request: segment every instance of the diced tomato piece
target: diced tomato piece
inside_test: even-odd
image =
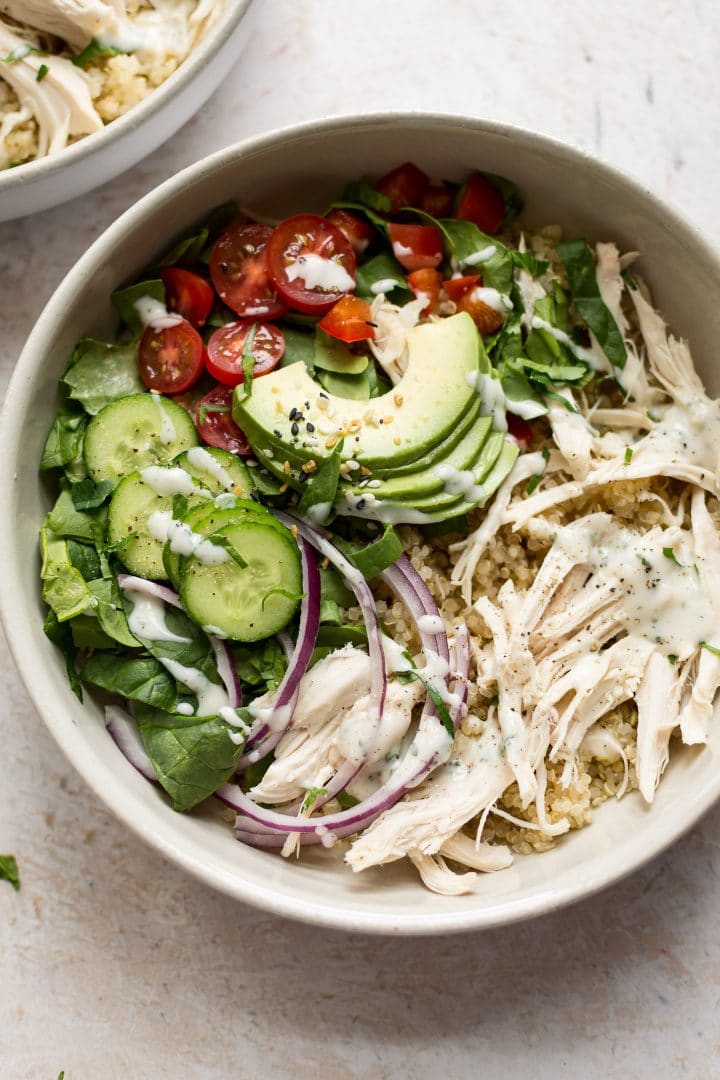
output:
[[[530,425],[523,419],[511,413],[507,413],[508,432],[515,440],[519,445],[523,451],[527,450],[533,442],[534,434]]]
[[[244,381],[243,355],[250,330],[255,327],[251,348],[253,363],[253,378],[260,377],[268,373],[277,366],[285,352],[285,339],[281,331],[271,323],[253,323],[249,320],[230,323],[214,331],[208,342],[207,349],[206,366],[209,374],[219,382],[229,386],[235,386]]]
[[[381,178],[375,185],[378,191],[387,196],[391,201],[391,210],[395,211],[403,207],[418,206],[423,193],[430,183],[429,177],[410,161],[393,170]]]
[[[425,189],[420,199],[419,208],[436,218],[450,217],[452,215],[457,189],[446,184],[441,185],[431,185]]]
[[[480,172],[473,172],[461,189],[454,217],[475,223],[482,231],[494,235],[499,229],[505,215],[506,209],[504,199],[496,187]]]
[[[341,341],[348,343],[374,338],[374,329],[371,323],[372,312],[368,302],[356,296],[343,296],[323,318],[319,324],[320,329]]]
[[[425,268],[436,268],[442,262],[443,254],[441,234],[435,226],[391,223],[388,227],[394,256],[406,270],[413,271]]]
[[[366,221],[357,215],[345,209],[338,208],[332,210],[326,215],[328,220],[334,224],[345,236],[358,256],[364,254],[370,244],[375,237],[375,229]]]
[[[346,293],[352,291],[355,285],[356,258],[352,246],[343,232],[327,219],[314,214],[301,214],[280,223],[273,232],[267,244],[267,254],[271,277],[277,291],[287,305],[304,314],[324,314]]]
[[[437,309],[442,281],[441,275],[437,270],[430,268],[423,268],[409,273],[407,277],[408,285],[418,298],[425,298],[427,302],[423,310],[424,315],[434,314]]]
[[[455,304],[459,312],[466,312],[472,317],[480,332],[484,336],[493,333],[501,327],[504,321],[504,315],[484,301],[481,294],[480,275],[471,275],[445,281],[442,286],[447,295]]]
[[[190,388],[200,377],[204,364],[204,344],[199,334],[187,320],[159,329],[150,325],[146,327],[139,344],[138,358],[140,376],[146,387],[164,394],[180,393]]]
[[[245,435],[232,418],[232,408],[233,388],[228,386],[219,386],[202,398],[197,409],[197,426],[199,435],[205,444],[211,446],[227,450],[240,456],[252,456],[253,451]]]
[[[216,291],[225,304],[243,318],[274,319],[285,313],[286,306],[279,298],[268,269],[267,247],[272,231],[270,227],[259,224],[234,225],[217,240],[210,255],[210,273]]]
[[[160,275],[166,290],[166,305],[169,310],[180,315],[196,328],[204,326],[214,305],[215,295],[210,284],[197,274],[179,267],[169,267],[162,270]]]

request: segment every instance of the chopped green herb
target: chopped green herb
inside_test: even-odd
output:
[[[677,655],[673,654],[668,654],[667,658],[669,662],[671,665],[675,665],[677,661]]]
[[[633,455],[633,448],[628,446],[625,451],[624,458],[624,464],[629,465],[632,459]]]
[[[701,649],[703,648],[717,656],[720,656],[720,648],[712,645],[704,641],[700,642]]]
[[[126,51],[103,43],[93,38],[87,46],[79,53],[71,58],[71,62],[75,65],[84,69],[98,60],[108,56],[123,54]]]
[[[17,891],[20,887],[19,873],[15,856],[9,854],[7,855],[0,855],[0,880],[7,880]]]
[[[328,794],[327,789],[323,787],[310,787],[307,792],[301,805],[300,813],[304,814],[308,812],[318,800]]]
[[[17,62],[23,59],[32,53],[37,53],[40,51],[27,43],[23,43],[0,59],[3,63],[12,64]]]
[[[39,68],[36,77],[36,82],[41,82],[46,77],[50,70],[47,64],[42,63]]]
[[[241,359],[244,378],[244,389],[247,395],[251,397],[254,374],[255,358],[252,349],[258,323],[253,323],[248,332],[244,342]]]

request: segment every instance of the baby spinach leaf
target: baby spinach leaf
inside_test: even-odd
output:
[[[86,582],[101,577],[102,573],[100,559],[96,548],[92,545],[69,539],[67,543],[67,551],[70,562],[81,574]]]
[[[140,336],[144,329],[144,324],[136,306],[138,301],[148,297],[165,305],[166,293],[164,283],[159,279],[151,279],[138,282],[130,286],[112,293],[111,298],[124,323],[136,338]]]
[[[6,880],[13,886],[16,891],[20,889],[20,881],[16,858],[12,853],[6,855],[0,855],[0,880]]]
[[[60,411],[57,416],[47,439],[40,464],[41,471],[65,466],[81,455],[85,429],[89,421],[85,413],[69,408]]]
[[[401,304],[407,299],[411,299],[413,295],[407,284],[405,273],[401,265],[390,253],[382,252],[356,268],[356,292],[359,296],[372,300],[381,291],[392,298],[393,302]],[[379,283],[385,283],[382,289],[374,288]]]
[[[285,673],[287,662],[284,651],[275,639],[271,638],[257,645],[234,646],[232,652],[238,674],[242,682],[251,688],[264,691],[277,689]]]
[[[364,627],[346,624],[337,626],[330,624],[322,624],[319,628],[314,649],[309,663],[310,667],[333,652],[349,644],[362,649],[367,648],[367,635]]]
[[[381,213],[389,212],[392,207],[391,199],[379,191],[365,180],[348,184],[344,192],[343,199],[350,203],[356,203]]]
[[[77,649],[75,645],[69,623],[60,623],[54,611],[50,610],[46,615],[43,625],[44,632],[51,642],[61,649],[65,657],[67,673],[71,688],[81,702],[83,701],[83,695],[81,683],[76,667]]]
[[[79,650],[106,650],[115,648],[116,642],[103,631],[97,618],[94,614],[81,614],[72,619],[68,623],[75,646]]]
[[[105,633],[115,641],[130,648],[137,648],[140,644],[130,631],[128,625],[122,597],[116,578],[108,576],[89,581],[88,586],[94,598],[94,610]]]
[[[320,567],[321,595],[323,599],[333,601],[341,607],[347,608],[355,605],[356,601],[354,594],[347,586],[338,571],[332,566]]]
[[[69,488],[75,510],[83,510],[94,509],[102,505],[113,489],[112,481],[106,480],[96,483],[88,477]]]
[[[523,269],[530,273],[533,278],[539,278],[546,272],[550,263],[544,260],[539,260],[529,251],[522,252],[513,250],[511,256],[514,268],[519,269]]]
[[[202,261],[209,246],[239,214],[237,205],[231,201],[218,207],[211,212],[204,224],[179,240],[173,246],[162,258],[155,263],[151,269],[158,269],[182,264],[189,265]]]
[[[105,690],[169,713],[173,712],[177,704],[177,689],[175,681],[157,660],[153,658],[120,657],[114,654],[98,652],[93,654],[87,661],[82,670],[81,675],[84,682],[93,684]]]
[[[56,566],[53,573],[44,580],[42,591],[43,600],[54,612],[59,622],[65,622],[86,611],[92,605],[92,597],[87,584],[79,571],[71,565],[64,567]]]
[[[481,272],[484,286],[490,287],[505,295],[509,294],[513,283],[513,262],[511,253],[497,238],[484,233],[473,223],[457,219],[440,219],[435,223],[442,233],[447,256],[454,257],[460,267],[465,266],[468,272]],[[467,264],[467,260],[481,252],[493,248],[493,254],[479,264]]]
[[[83,338],[76,347],[61,380],[67,386],[70,398],[79,402],[88,413],[95,415],[106,405],[119,398],[141,392],[145,390],[138,373],[137,348],[134,344],[116,345]]]
[[[182,610],[165,605],[165,622],[171,633],[184,640],[178,641],[163,641],[141,638],[139,639],[151,655],[160,660],[166,659],[174,661],[183,667],[196,669],[212,683],[220,685],[221,681],[218,673],[214,654],[206,633],[188,618]],[[123,606],[127,615],[133,610],[133,600],[123,593]]]
[[[531,419],[546,414],[548,410],[541,397],[532,386],[523,371],[509,369],[501,377],[501,382],[506,399],[507,409],[517,415],[521,415],[526,419]]]
[[[343,619],[340,607],[334,600],[322,599],[320,603],[320,623],[334,625],[338,626],[342,625]]]
[[[53,508],[46,519],[45,524],[57,537],[70,538],[82,541],[88,541],[99,546],[103,543],[106,512],[103,508],[92,510],[77,510],[74,505],[70,490],[62,490]]]
[[[138,726],[145,749],[150,758],[160,783],[172,798],[173,808],[179,811],[188,811],[214,793],[234,773],[237,762],[242,752],[242,744],[237,745],[229,738],[229,726],[218,717],[207,718],[175,715],[142,707],[137,710]]]
[[[314,375],[315,338],[312,332],[295,328],[290,326],[282,325],[282,330],[285,341],[285,351],[279,366],[288,366],[294,363],[300,362],[304,363],[310,374]]]
[[[595,263],[591,249],[585,241],[579,239],[562,243],[557,246],[557,252],[565,267],[568,276],[573,302],[579,315],[594,334],[605,355],[614,368],[623,368],[627,355],[622,335],[612,314],[603,301],[597,281]]]
[[[300,501],[298,505],[297,512],[300,517],[308,517],[316,524],[324,524],[330,516],[337,491],[340,473],[341,456],[343,444],[341,440],[335,447],[329,457],[322,461],[316,472],[305,483]]]

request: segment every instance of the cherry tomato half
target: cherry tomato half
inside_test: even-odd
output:
[[[406,270],[413,271],[425,268],[436,268],[442,261],[443,255],[441,234],[436,227],[429,225],[399,224],[391,223],[388,228],[394,256]]]
[[[253,360],[253,378],[266,374],[277,366],[285,352],[285,340],[281,331],[271,324],[245,321],[230,323],[214,331],[208,342],[206,364],[207,370],[217,381],[229,386],[235,386],[244,381],[243,360],[243,353],[250,330],[254,326],[255,330],[251,348]]]
[[[504,315],[485,302],[480,294],[481,282],[479,275],[471,275],[444,281],[443,287],[447,295],[456,305],[458,311],[469,313],[483,336],[493,333],[501,327],[504,321]]]
[[[519,445],[523,451],[527,451],[533,441],[533,431],[530,425],[523,419],[509,412],[507,416],[508,432],[515,440]]]
[[[268,270],[267,245],[273,231],[270,227],[259,224],[245,224],[230,228],[216,242],[210,255],[210,274],[216,291],[222,300],[235,312],[243,318],[273,319],[283,314],[286,309],[284,304],[278,296]]]
[[[342,232],[350,243],[356,255],[362,255],[375,237],[375,230],[369,223],[351,212],[340,208],[330,210],[326,218]]]
[[[147,387],[165,394],[181,393],[193,385],[202,374],[204,363],[204,345],[201,337],[189,322],[183,321],[159,330],[150,325],[146,327],[139,344],[138,360],[141,379]]]
[[[356,262],[353,248],[342,231],[325,218],[312,214],[303,214],[287,219],[276,227],[267,244],[267,256],[271,277],[279,295],[289,306],[304,314],[323,314],[346,293],[354,290]]]
[[[431,185],[425,189],[420,198],[419,203],[419,208],[436,218],[448,217],[452,215],[457,189],[447,184],[441,185]]]
[[[407,277],[408,285],[415,294],[416,298],[423,298],[427,301],[422,313],[426,315],[433,314],[437,309],[442,281],[441,275],[437,270],[430,268],[423,268],[409,273]]]
[[[371,323],[372,314],[370,305],[367,301],[355,296],[343,296],[323,318],[318,325],[323,330],[335,338],[348,343],[374,338],[374,329]]]
[[[454,217],[475,223],[483,232],[494,234],[498,231],[505,215],[505,201],[496,187],[480,172],[473,172],[461,189]]]
[[[423,193],[430,183],[429,177],[410,161],[393,170],[381,178],[375,185],[378,191],[387,196],[391,201],[391,210],[395,211],[403,207],[418,206]]]
[[[199,435],[206,445],[227,450],[242,457],[252,456],[253,451],[245,435],[232,418],[232,406],[233,388],[228,386],[218,386],[199,401],[196,423]]]
[[[211,285],[198,275],[190,271],[177,267],[169,267],[162,270],[160,275],[166,290],[166,305],[169,310],[180,315],[198,329],[205,324],[214,304],[215,298]]]

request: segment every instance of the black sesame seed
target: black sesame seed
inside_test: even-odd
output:
[[[313,433],[315,430],[315,425],[310,422],[309,421],[306,425],[306,429],[309,433]]]
[[[362,510],[365,506],[367,501],[363,498],[361,498],[357,501],[356,506],[357,511],[358,510]]]
[[[297,436],[299,432],[299,427],[297,423],[293,422],[291,426],[291,433],[293,436]]]
[[[298,411],[296,407],[293,407],[290,411],[288,417],[291,421],[295,419],[297,415]]]
[[[279,429],[275,428],[277,429],[273,429],[273,434],[277,437],[282,439],[282,435]]]

